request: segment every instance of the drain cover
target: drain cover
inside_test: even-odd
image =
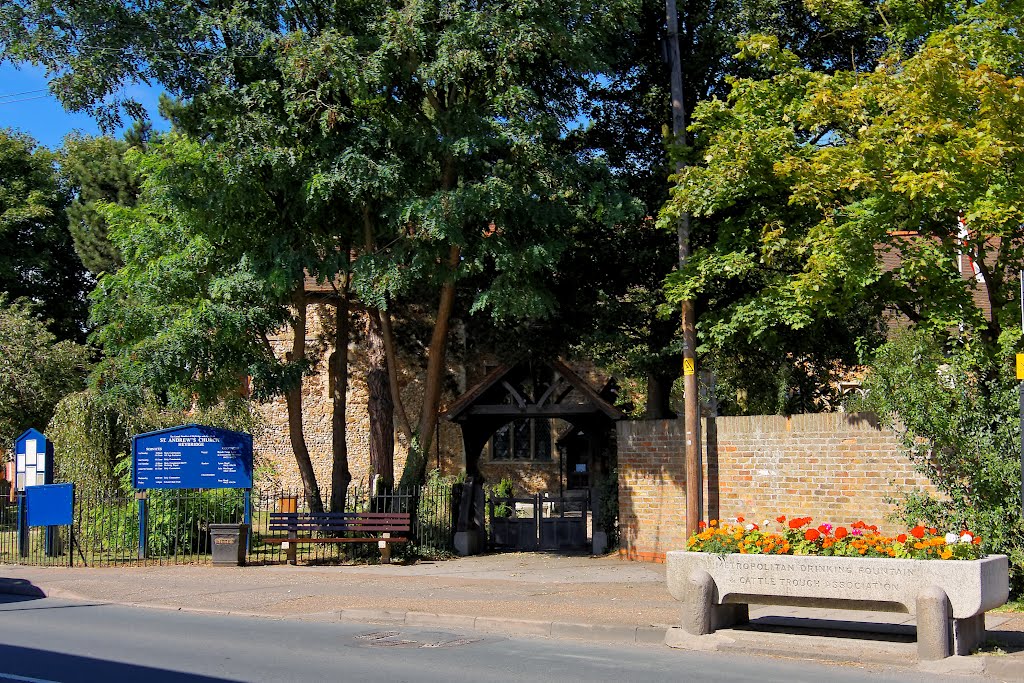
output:
[[[378,640],[390,638],[400,635],[400,631],[382,631],[380,632],[373,632],[354,636],[354,639],[359,640]]]
[[[416,634],[418,639],[412,639],[405,633],[406,637],[402,637],[403,633],[399,631],[379,631],[354,636],[357,645],[364,647],[422,648],[447,648],[467,645],[482,640],[481,638],[457,637],[453,634],[435,632]]]
[[[482,639],[476,638],[458,638],[448,641],[426,643],[420,646],[423,648],[440,648],[453,647],[470,644],[476,642],[478,642]]]

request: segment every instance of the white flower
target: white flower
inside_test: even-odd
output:
[[[959,542],[964,544],[968,544],[973,542],[973,537],[970,533],[966,532],[959,538]]]
[[[755,529],[755,525],[751,523],[750,523],[744,526],[746,531],[752,531]]]
[[[763,521],[762,526],[768,527],[771,523],[769,519],[768,521],[767,519]]]
[[[945,535],[945,541],[947,544],[951,544],[955,543],[959,540],[959,536],[955,533],[950,532]]]

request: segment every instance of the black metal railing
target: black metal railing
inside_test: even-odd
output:
[[[243,522],[245,516],[244,491],[228,489],[214,490],[176,490],[150,490],[143,494],[91,492],[75,498],[72,525],[59,527],[31,527],[19,534],[17,518],[18,500],[0,499],[0,563],[63,566],[97,566],[150,564],[201,564],[210,562],[210,524]],[[436,556],[451,552],[454,526],[452,484],[443,482],[407,489],[397,489],[373,495],[367,487],[356,484],[347,489],[345,511],[410,511],[412,522],[412,543],[395,546],[393,557]],[[249,515],[251,530],[247,559],[249,563],[277,563],[286,561],[286,552],[277,544],[264,543],[270,512],[309,511],[306,499],[301,491],[256,489],[251,492]],[[330,562],[379,557],[376,544],[300,544],[297,558],[303,562]],[[140,527],[140,499],[144,495],[144,524]],[[330,501],[330,491],[325,491],[321,499]]]

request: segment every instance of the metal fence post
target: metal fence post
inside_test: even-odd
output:
[[[27,523],[26,506],[26,497],[22,491],[17,498],[17,522],[18,552],[20,557],[28,557],[29,553],[29,531]]]
[[[146,558],[146,548],[147,544],[146,533],[147,529],[146,508],[146,491],[138,491],[136,495],[138,506],[138,522],[139,526],[138,533],[138,559],[143,560]]]

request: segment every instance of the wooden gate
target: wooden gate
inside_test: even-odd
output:
[[[515,551],[556,550],[573,550],[590,548],[588,519],[589,497],[549,497],[546,493],[527,497],[493,498],[488,499],[489,544],[492,549]]]

